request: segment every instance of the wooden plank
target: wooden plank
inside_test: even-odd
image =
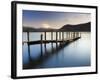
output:
[[[57,40],[59,41],[53,40],[42,40],[42,44],[49,43],[61,43],[65,42],[72,41],[76,39],[79,39],[81,37],[77,37],[77,38],[66,40]],[[39,41],[34,41],[26,42],[30,45],[35,44],[41,44],[41,40],[37,40]]]

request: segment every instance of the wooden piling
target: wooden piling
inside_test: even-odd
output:
[[[80,37],[79,32],[78,33],[78,37]]]
[[[63,32],[63,39],[65,42],[65,34],[64,33],[66,32]]]
[[[76,38],[76,32],[74,32],[74,38]]]
[[[30,41],[29,36],[29,32],[27,32],[27,42],[29,42]]]
[[[63,42],[64,40],[64,31],[63,33]]]
[[[59,32],[59,40],[61,40],[61,32]]]
[[[61,32],[59,32],[59,40],[61,40]],[[61,41],[59,44],[61,45]]]
[[[77,32],[77,37],[79,37],[79,32]]]
[[[73,31],[72,38],[73,40],[75,37],[75,33]]]
[[[64,44],[64,32],[62,32],[62,40]]]
[[[79,37],[79,32],[77,32],[77,37]]]
[[[77,32],[75,32],[75,39],[77,36]]]
[[[58,32],[56,32],[56,42],[58,39]]]
[[[51,32],[51,40],[53,40],[53,32]],[[52,49],[53,47],[53,43],[51,43]]]
[[[46,41],[46,32],[44,32],[44,37]]]
[[[28,44],[28,51],[30,62],[32,59],[31,60],[30,50],[30,45]],[[30,38],[29,33],[28,31],[27,33],[27,40],[29,43],[30,39],[28,38]]]
[[[71,39],[73,39],[73,32],[71,32]]]
[[[53,40],[53,32],[51,32],[51,40]]]
[[[80,38],[81,36],[81,31],[80,33]]]
[[[66,34],[66,41],[68,37],[67,31]]]
[[[69,32],[69,33],[70,38],[68,39],[72,39],[72,32]]]
[[[69,32],[67,32],[67,39],[69,39]]]
[[[43,43],[43,35],[41,33],[41,42],[40,46],[41,50],[41,57],[43,54],[43,49],[42,45]]]
[[[75,32],[73,32],[73,40],[75,37]]]
[[[76,32],[76,37],[75,35],[76,39],[78,36],[78,32]]]
[[[69,39],[71,39],[71,33],[69,31],[68,34],[69,32],[68,36],[69,34]]]
[[[78,36],[78,32],[76,32],[76,39]]]
[[[58,49],[58,41],[57,43],[58,39],[58,32],[56,30],[56,49]]]

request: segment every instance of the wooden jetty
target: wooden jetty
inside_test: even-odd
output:
[[[51,37],[48,41],[47,36],[47,32],[43,32],[43,34],[40,34],[40,40],[32,41],[30,41],[30,35],[29,37],[30,32],[27,32],[27,41],[23,41],[22,43],[24,44],[22,45],[27,44],[28,46],[28,51],[30,62],[28,65],[24,65],[24,67],[26,70],[28,66],[29,67],[31,68],[32,67],[32,69],[34,65],[34,67],[37,66],[39,64],[40,64],[45,61],[46,61],[46,59],[53,55],[54,54],[55,54],[62,49],[67,45],[70,44],[70,43],[75,41],[81,38],[81,33],[79,32],[63,32],[58,31],[54,32],[51,32],[51,36],[49,37]],[[40,50],[41,50],[40,54],[38,58],[34,60],[31,56],[30,46],[33,45],[37,45],[35,44],[40,44]],[[51,43],[51,49],[52,50],[48,51],[47,50],[46,44],[48,44]],[[56,45],[54,48],[53,44],[56,43]],[[55,35],[54,34],[55,32]],[[54,38],[55,37],[55,40]],[[31,64],[31,67],[30,66]]]
[[[29,45],[41,44],[52,43],[64,43],[72,41],[76,39],[79,39],[81,36],[79,32],[66,32],[66,36],[65,37],[64,32],[56,32],[55,39],[56,37],[55,41],[53,38],[54,36],[52,31],[51,33],[51,40],[47,40],[47,34],[46,36],[47,32],[44,32],[44,35],[42,33],[40,36],[40,40],[32,41],[29,40],[29,32],[27,32],[27,41],[23,41],[23,44],[27,43]],[[43,35],[44,36],[44,40],[43,37]],[[57,38],[59,37],[59,39]],[[59,33],[59,36],[58,35]],[[61,36],[61,34],[62,34],[62,35]]]
[[[44,32],[44,36],[42,33],[40,36],[40,40],[32,41],[30,41],[29,31],[28,33],[27,31],[27,41],[24,41],[21,43],[29,45],[28,46],[28,51],[30,59],[31,61],[32,59],[31,58],[30,49],[30,45],[33,45],[40,44],[40,48],[41,52],[40,56],[43,56],[44,52],[43,54],[43,49],[46,49],[45,50],[45,52],[48,53],[47,50],[46,44],[51,43],[52,48],[53,48],[53,44],[56,43],[56,49],[62,49],[60,48],[65,46],[65,45],[77,40],[81,38],[81,34],[78,32],[62,32],[58,31],[60,32],[56,31],[54,36],[54,32],[51,32],[51,39],[49,40],[47,40],[47,32]],[[44,48],[43,48],[43,44],[44,44]],[[59,42],[59,47],[58,45]],[[55,40],[54,38],[55,36]]]
[[[81,37],[77,37],[77,38],[66,40],[42,40],[32,41],[26,42],[28,41],[24,42],[23,43],[23,44],[26,43],[30,45],[40,44],[43,43],[41,44],[52,43],[61,43],[65,42],[63,43],[74,41],[75,39],[79,39]]]

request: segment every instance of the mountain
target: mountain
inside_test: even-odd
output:
[[[91,29],[91,22],[89,22],[87,23],[74,25],[65,25],[58,30],[65,31],[90,31]]]
[[[88,30],[88,33],[91,29],[91,22],[89,22],[87,23],[74,25],[68,25],[68,24],[63,26],[59,29],[45,28],[35,28],[23,26],[23,32],[41,32],[48,31],[46,32],[57,31],[86,31],[87,32]]]
[[[52,31],[56,31],[56,29],[46,28],[38,28],[26,27],[24,25],[23,30],[23,32],[41,32],[45,31],[49,32]]]
[[[23,32],[31,32],[37,30],[35,28],[27,27],[23,27]]]

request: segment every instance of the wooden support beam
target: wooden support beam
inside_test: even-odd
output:
[[[59,32],[59,40],[61,40],[61,32]],[[61,45],[61,41],[59,44]]]
[[[63,40],[63,31],[62,33],[61,31],[62,35],[61,38],[62,36],[62,42]]]
[[[76,37],[78,37],[78,32],[76,32]]]
[[[73,32],[71,32],[71,39],[73,39]]]
[[[75,38],[75,32],[73,32],[73,38]]]
[[[74,32],[74,38],[76,38],[76,32]]]
[[[27,42],[29,42],[30,41],[29,36],[29,32],[27,32]]]
[[[40,38],[41,36],[41,42],[40,46],[41,50],[41,57],[43,54],[43,46],[42,48],[43,40],[43,35],[41,34]]]
[[[81,31],[80,33],[80,38],[81,36]]]
[[[56,41],[58,41],[58,32],[56,32]]]
[[[58,32],[56,32],[56,49],[58,49],[58,41],[57,43],[58,39]]]
[[[44,32],[44,37],[46,41],[46,32]]]
[[[53,32],[51,32],[51,40],[53,40]]]
[[[32,59],[31,60],[30,50],[30,45],[28,43],[28,51],[30,62]],[[27,42],[31,41],[30,40],[29,37],[30,39],[29,32],[27,32],[27,33]]]
[[[65,34],[64,33],[66,32],[63,32],[63,40],[65,40]]]
[[[69,33],[68,31],[67,34],[68,37],[67,37],[69,40]]]
[[[51,32],[51,40],[53,40],[53,32]],[[53,50],[53,43],[51,43],[51,46]]]
[[[66,41],[67,39],[67,31],[66,33]]]
[[[64,32],[62,32],[62,40],[64,44]]]
[[[77,32],[77,37],[79,37],[79,32]]]
[[[78,33],[78,37],[80,37],[79,32]]]
[[[61,32],[59,32],[59,40],[61,40]]]
[[[69,39],[71,39],[71,32],[67,32],[69,33]]]
[[[77,32],[77,37],[79,37],[79,32]]]

